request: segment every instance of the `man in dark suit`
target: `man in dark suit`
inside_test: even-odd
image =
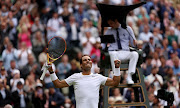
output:
[[[23,85],[21,81],[20,80],[17,84],[17,90],[12,93],[12,101],[13,99],[14,108],[27,108],[27,105],[29,100],[27,96],[24,92],[23,89]]]
[[[11,93],[6,89],[5,89],[3,80],[1,78],[0,81],[0,108],[5,106],[6,104],[10,104],[11,102]]]

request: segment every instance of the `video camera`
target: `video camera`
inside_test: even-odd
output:
[[[168,102],[168,106],[172,106],[173,104],[174,98],[174,94],[171,92],[167,92],[165,89],[162,89],[158,90],[158,92],[157,97]]]

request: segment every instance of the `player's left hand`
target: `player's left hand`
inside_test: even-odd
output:
[[[115,67],[115,68],[119,68],[121,63],[121,61],[120,60],[116,60],[114,61]]]

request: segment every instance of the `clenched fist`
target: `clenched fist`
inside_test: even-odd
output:
[[[121,61],[120,60],[116,60],[114,61],[115,67],[115,68],[119,68],[121,63]]]

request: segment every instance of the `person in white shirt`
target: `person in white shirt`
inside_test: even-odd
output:
[[[49,19],[47,23],[47,39],[49,40],[55,36],[56,36],[57,31],[58,31],[63,24],[64,23],[62,18],[60,17],[58,17],[58,13],[54,12],[52,18]]]
[[[75,95],[76,103],[76,108],[98,108],[99,96],[99,90],[101,85],[112,86],[118,86],[118,85],[120,81],[120,60],[114,60],[116,69],[115,67],[114,75],[113,79],[106,77],[103,76],[99,74],[95,74],[91,73],[92,63],[90,56],[86,55],[85,55],[81,57],[80,63],[82,70],[82,72],[80,73],[76,73],[65,79],[60,81],[57,77],[52,68],[51,65],[47,66],[49,71],[51,74],[50,76],[53,83],[54,83],[55,87],[59,88],[68,87],[72,85],[74,86]]]
[[[139,40],[141,40],[145,43],[149,41],[150,37],[154,36],[153,35],[150,31],[149,33],[149,26],[147,25],[144,26],[144,31],[139,34]]]
[[[146,77],[145,80],[145,81],[148,85],[149,87],[150,84],[154,84],[155,88],[155,91],[159,90],[163,84],[163,80],[162,76],[157,74],[158,70],[158,69],[156,66],[152,68],[151,73],[151,74]]]

